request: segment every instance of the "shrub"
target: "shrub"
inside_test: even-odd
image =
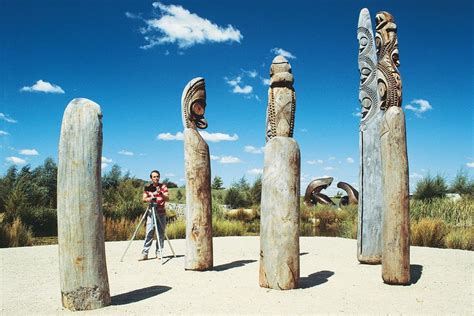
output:
[[[31,227],[32,231],[36,237],[53,236],[57,236],[57,213],[56,209],[47,208],[45,207],[40,207],[40,208],[21,210],[20,215],[21,221],[27,226]]]
[[[464,169],[460,169],[462,170],[459,170],[456,176],[450,186],[450,192],[459,194],[464,195],[474,196],[474,179],[469,179],[468,174],[468,172]]]
[[[417,182],[415,191],[413,197],[419,200],[431,200],[435,198],[440,198],[445,196],[448,191],[445,179],[439,174],[434,177],[432,177],[429,175]]]
[[[447,227],[443,220],[434,218],[424,218],[419,221],[412,224],[411,231],[411,245],[418,246],[436,247],[441,248],[445,245],[444,239],[447,233]]]
[[[470,250],[474,250],[474,230],[473,226],[468,228],[455,228],[448,233],[445,238],[445,246],[448,248],[457,249]]]
[[[23,224],[19,218],[16,218],[11,224],[2,222],[0,224],[0,248],[13,247],[31,246],[33,243],[33,235],[31,229]]]
[[[182,239],[186,237],[186,226],[185,219],[181,218],[176,220],[171,223],[168,223],[166,227],[166,233],[169,239]]]
[[[235,209],[227,211],[225,214],[225,218],[230,220],[234,220],[248,222],[255,220],[257,217],[257,211],[253,209],[248,209],[238,208],[240,209]]]
[[[217,237],[220,236],[241,236],[245,235],[246,231],[246,227],[245,227],[244,223],[243,223],[239,221],[234,221],[222,220],[214,219],[212,223],[213,227],[213,236]]]
[[[131,220],[126,218],[117,219],[105,218],[104,222],[105,238],[106,241],[118,241],[127,240],[131,238],[138,224],[140,219]],[[145,226],[143,223],[138,230],[136,235],[134,239],[144,239],[145,233]]]

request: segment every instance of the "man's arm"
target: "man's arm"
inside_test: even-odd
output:
[[[164,201],[168,201],[169,199],[169,194],[167,186],[164,184],[162,184],[160,191],[161,194],[164,200]]]
[[[142,199],[142,201],[147,203],[151,201],[151,197],[149,198],[147,193],[145,192],[143,192]]]

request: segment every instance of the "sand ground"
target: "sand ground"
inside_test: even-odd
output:
[[[112,302],[110,306],[98,310],[74,313],[94,315],[185,314],[343,314],[449,314],[474,315],[473,291],[474,285],[474,252],[459,250],[411,247],[411,262],[412,284],[405,286],[390,286],[381,282],[381,265],[360,265],[356,258],[356,241],[342,238],[300,237],[300,289],[281,291],[260,288],[258,282],[258,271],[259,237],[221,237],[214,239],[214,270],[204,272],[184,271],[185,240],[172,240],[172,245],[178,257],[164,260],[162,265],[159,260],[137,261],[143,242],[134,240],[122,263],[120,259],[128,242],[106,242],[107,265]],[[72,313],[61,307],[57,245],[0,249],[1,278],[0,283],[0,315],[51,315]],[[167,244],[164,255],[172,254]]]

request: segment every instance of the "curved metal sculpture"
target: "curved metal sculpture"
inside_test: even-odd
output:
[[[347,194],[347,196],[342,197],[339,203],[339,206],[353,205],[358,204],[358,202],[359,194],[357,190],[349,184],[341,181],[337,183],[337,187],[344,190]]]
[[[293,86],[294,81],[291,66],[283,56],[280,55],[275,57],[270,68],[270,87],[268,93],[268,103],[266,123],[266,141],[270,140],[272,137],[279,136],[293,137],[295,111],[296,105],[296,98]]]
[[[400,65],[398,51],[397,26],[392,15],[387,12],[379,12],[376,16],[376,40],[378,52],[378,89],[381,101],[381,108],[385,111],[381,128],[381,140],[383,204],[382,239],[383,250],[382,255],[382,277],[384,282],[390,284],[408,284],[410,280],[410,234],[408,166],[405,119],[401,106],[402,96],[402,84],[398,66]]]
[[[207,127],[207,123],[204,118],[204,114],[206,106],[206,95],[204,79],[199,77],[191,80],[184,88],[181,101],[182,113],[182,117],[184,128],[184,143],[185,165],[186,189],[186,245],[185,270],[204,270],[211,269],[213,265],[213,260],[211,196],[210,162],[209,147],[200,134],[196,131],[197,127],[202,129]]]
[[[198,77],[193,79],[188,83],[184,89],[182,96],[181,102],[182,110],[182,120],[184,128],[203,129],[207,128],[208,124],[204,117],[205,110],[206,106],[206,96],[205,83],[204,78]]]
[[[336,204],[326,195],[319,192],[324,189],[330,186],[333,180],[333,177],[324,177],[322,178],[318,178],[310,182],[306,189],[304,200],[305,205],[312,206],[317,204],[332,205]]]

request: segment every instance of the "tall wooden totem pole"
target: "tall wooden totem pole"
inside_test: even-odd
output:
[[[60,134],[57,194],[58,236],[60,279],[62,302],[64,307],[74,311],[95,309],[109,305],[111,301],[109,289],[105,252],[102,204],[101,171],[102,141],[102,115],[99,105],[87,99],[74,99],[68,105],[64,113]]]
[[[381,233],[382,223],[382,176],[380,130],[383,114],[379,106],[379,98],[377,88],[377,67],[376,48],[369,11],[365,8],[360,11],[357,35],[359,43],[359,54],[358,59],[360,76],[359,99],[361,106],[361,117],[359,133],[359,146],[360,162],[359,183],[358,220],[357,243],[357,258],[361,263],[374,264],[380,264],[382,255],[382,237]]]
[[[378,91],[380,98],[380,107],[384,112],[381,128],[381,146],[383,185],[383,207],[382,240],[383,244],[382,261],[382,277],[384,282],[390,284],[408,284],[410,280],[410,230],[409,207],[409,186],[405,118],[401,107],[402,97],[402,84],[400,74],[398,70],[399,62],[397,28],[393,16],[387,12],[379,12],[376,16],[376,41],[378,56],[377,74],[378,78]]]
[[[278,56],[273,59],[270,71],[270,82],[266,129],[266,140],[262,186],[261,212],[260,249],[260,261],[259,282],[261,287],[283,290],[293,289],[298,286],[300,272],[299,257],[299,205],[300,183],[300,151],[297,142],[292,138],[293,134],[295,109],[296,103],[293,85],[294,80],[290,65],[284,57]]]
[[[202,137],[197,131],[197,128],[204,129],[208,126],[204,116],[206,105],[206,98],[205,83],[203,78],[198,77],[191,80],[186,86],[183,91],[181,102],[182,108],[182,118],[184,129],[184,143],[186,186],[186,243],[185,270],[207,270],[213,268],[213,254],[212,233],[211,178],[209,148],[207,144]]]

